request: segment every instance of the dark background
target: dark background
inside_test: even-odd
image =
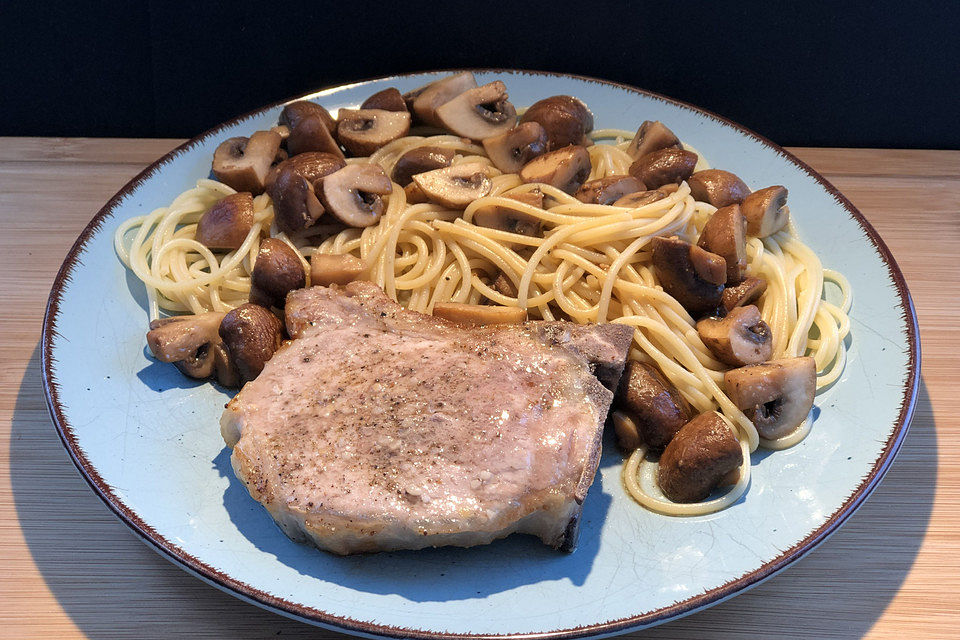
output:
[[[220,4],[149,2],[51,3],[0,0],[0,135],[188,137],[255,107],[333,84],[400,72],[458,67],[503,67],[576,72],[634,85],[699,105],[739,122],[781,144],[871,147],[960,148],[960,3],[828,3],[566,2],[504,3],[500,0],[381,3],[366,1],[268,3],[248,0]]]

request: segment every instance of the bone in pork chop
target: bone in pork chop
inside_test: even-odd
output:
[[[237,475],[289,536],[339,554],[448,545],[469,546],[488,543],[516,531],[536,535],[550,546],[569,551],[575,547],[582,504],[599,462],[603,426],[634,330],[617,324],[583,326],[564,322],[531,322],[515,325],[463,326],[401,308],[372,283],[354,282],[342,287],[315,287],[290,293],[285,306],[288,332],[295,339],[273,356],[256,379],[247,383],[227,407],[220,425]]]

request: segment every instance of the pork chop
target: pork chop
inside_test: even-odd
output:
[[[553,547],[568,551],[575,548],[582,505],[599,463],[602,428],[634,333],[630,327],[615,324],[583,326],[564,322],[530,322],[519,325],[464,326],[402,308],[370,282],[354,282],[345,286],[317,287],[291,292],[286,305],[287,330],[293,338],[226,407],[220,429],[232,453],[233,468],[254,499],[262,503],[289,537],[340,554],[448,545],[469,546],[488,543],[516,531],[534,535]]]

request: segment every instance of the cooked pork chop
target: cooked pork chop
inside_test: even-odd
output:
[[[583,326],[562,322],[531,322],[520,325],[463,326],[401,308],[372,283],[355,282],[342,287],[315,287],[290,293],[286,306],[287,331],[294,337],[228,405],[221,422],[235,472],[290,537],[339,554],[450,545],[473,547],[519,531],[538,536],[548,545],[567,551],[574,549],[583,502],[599,462],[603,424],[628,351],[633,329],[616,324]]]

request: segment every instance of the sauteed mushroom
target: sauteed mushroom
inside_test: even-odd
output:
[[[286,159],[275,165],[268,175],[266,181],[266,189],[272,199],[277,200],[272,191],[272,187],[280,173],[291,168],[298,174],[307,180],[311,185],[315,185],[322,178],[345,166],[344,157],[324,152],[306,152]]]
[[[713,312],[719,304],[726,276],[725,259],[674,237],[669,238],[655,237],[653,241],[653,263],[660,282],[666,292],[677,300],[694,317]]]
[[[637,208],[647,205],[667,197],[669,194],[660,189],[654,190],[645,190],[625,195],[614,202],[613,206]]]
[[[747,223],[747,234],[762,238],[781,230],[787,223],[789,219],[789,209],[786,205],[788,192],[786,188],[778,185],[765,188],[752,193],[746,197],[740,206]]]
[[[692,175],[698,159],[697,154],[683,149],[673,148],[666,148],[646,154],[634,162],[629,168],[629,173],[640,180],[648,189],[655,189],[669,183],[678,183],[687,179]]]
[[[512,128],[516,121],[516,110],[509,101],[504,83],[498,80],[466,91],[453,98],[436,109],[436,117],[442,126],[456,134],[477,141],[504,133]]]
[[[439,127],[443,126],[437,117],[436,110],[441,106],[464,92],[477,87],[476,79],[471,72],[462,72],[436,81],[412,93],[412,110],[421,122]]]
[[[708,203],[719,208],[734,204],[738,204],[750,194],[750,190],[744,182],[734,174],[728,171],[717,169],[708,169],[694,172],[687,181],[691,189],[691,194],[695,200]]]
[[[343,153],[330,131],[328,124],[323,118],[314,115],[301,118],[295,126],[291,128],[289,136],[286,141],[288,153],[292,156],[308,152],[326,152],[342,158]]]
[[[777,360],[727,371],[724,377],[726,391],[731,400],[741,409],[754,424],[761,436],[770,439],[782,438],[797,428],[807,416],[812,408],[816,389],[816,365],[813,357],[797,357]]]
[[[411,120],[409,112],[403,111],[391,111],[379,109],[362,109],[358,110],[340,109],[337,130],[337,137],[350,154],[357,156],[368,156],[386,144],[404,136],[409,132]]]
[[[708,318],[700,320],[697,324],[697,331],[704,343],[717,358],[728,365],[739,367],[765,362],[771,357],[773,349],[773,336],[770,328],[761,318],[759,309],[754,305],[734,308],[725,318]]]
[[[541,235],[542,221],[538,218],[521,211],[503,206],[485,206],[477,209],[473,216],[472,222],[479,226],[535,237]],[[542,208],[543,194],[538,190],[530,191],[512,194],[505,194],[504,197],[538,208]]]
[[[243,383],[253,380],[260,374],[265,364],[282,344],[282,323],[274,314],[264,307],[247,302],[226,314],[219,326],[219,334]]]
[[[226,196],[213,205],[208,211],[204,213],[198,222],[195,237],[198,242],[211,249],[238,249],[243,243],[252,228],[254,216],[253,197],[247,192],[241,192]]]
[[[276,222],[279,229],[286,233],[295,232],[313,225],[325,211],[316,191],[325,177],[344,167],[345,163],[342,158],[323,152],[309,152],[292,157],[277,166],[277,172],[269,191],[274,204]]]
[[[763,294],[767,287],[767,283],[765,279],[751,276],[746,278],[739,284],[733,287],[729,286],[724,289],[721,300],[722,307],[728,312],[732,311],[734,308],[747,305],[755,301]]]
[[[392,173],[392,180],[401,186],[405,187],[411,183],[413,175],[430,171],[450,166],[455,154],[453,150],[434,146],[415,147],[401,155],[394,165]]]
[[[476,324],[480,325],[493,324],[513,324],[524,322],[527,318],[527,311],[523,308],[494,305],[474,305],[450,302],[446,303],[439,302],[434,305],[433,315],[450,321],[465,324]]]
[[[308,101],[302,100],[289,103],[284,106],[278,119],[278,125],[287,127],[291,131],[296,128],[301,121],[308,118],[318,118],[332,136],[336,129],[336,122],[330,114],[322,105]]]
[[[663,449],[677,432],[690,419],[690,408],[673,385],[655,368],[648,364],[630,360],[627,365],[619,384],[615,400],[616,406],[631,416],[636,424],[643,442],[655,449]]]
[[[732,204],[721,208],[714,212],[703,228],[697,244],[706,250],[721,256],[725,259],[727,273],[726,284],[730,285],[739,283],[742,279],[747,266],[746,243],[746,222],[737,204]]]
[[[536,122],[543,126],[547,136],[547,151],[552,151],[571,145],[583,145],[586,141],[584,135],[593,129],[593,115],[585,104],[579,99],[566,95],[557,95],[536,102],[528,108],[521,118],[520,123]]]
[[[549,152],[534,159],[525,165],[520,172],[521,179],[526,183],[542,183],[550,185],[571,194],[578,190],[590,174],[591,164],[589,154],[585,147],[574,145]]]
[[[708,497],[711,491],[723,481],[728,474],[742,465],[743,458],[739,442],[727,423],[715,411],[699,415],[681,428],[665,449],[660,458],[658,474],[658,484],[665,495],[673,501],[683,503],[698,502]]]
[[[377,223],[385,208],[382,196],[390,194],[392,190],[392,183],[378,164],[351,164],[324,178],[321,189],[322,201],[326,209],[347,225],[354,227],[366,227]]]
[[[418,174],[413,176],[413,180],[430,200],[444,207],[452,209],[462,209],[475,200],[488,194],[492,185],[487,173],[487,166],[481,163],[465,163]]]
[[[311,285],[316,286],[328,286],[332,284],[343,285],[357,279],[364,269],[363,262],[353,255],[325,254],[314,252],[310,258],[311,272]]]
[[[590,181],[583,184],[573,196],[585,203],[607,205],[619,200],[629,194],[634,194],[644,189],[643,185],[637,178],[627,175],[615,175]]]
[[[214,154],[212,170],[217,179],[238,191],[245,191],[257,195],[264,191],[264,182],[280,150],[281,138],[278,133],[271,131],[257,131],[249,137],[236,137],[228,139],[219,145]]]
[[[251,275],[251,288],[249,296],[250,302],[267,307],[273,306],[283,308],[287,294],[291,291],[302,288],[306,285],[306,273],[300,258],[288,244],[277,238],[267,238],[262,241]]]
[[[627,152],[634,161],[654,151],[667,148],[680,148],[681,144],[678,137],[660,121],[644,121],[639,128],[627,148]]]
[[[193,378],[208,378],[214,373],[216,364],[215,359],[215,348],[220,342],[218,328],[224,315],[216,311],[195,315],[176,316],[152,321],[146,337],[147,343],[155,358],[162,362],[173,363],[184,374]]]
[[[404,98],[396,88],[390,87],[374,94],[369,97],[361,104],[360,109],[380,109],[390,111],[408,111]]]
[[[505,173],[518,173],[523,165],[546,151],[547,142],[546,133],[542,126],[536,122],[526,122],[501,134],[485,138],[482,143],[487,154],[496,167]]]

